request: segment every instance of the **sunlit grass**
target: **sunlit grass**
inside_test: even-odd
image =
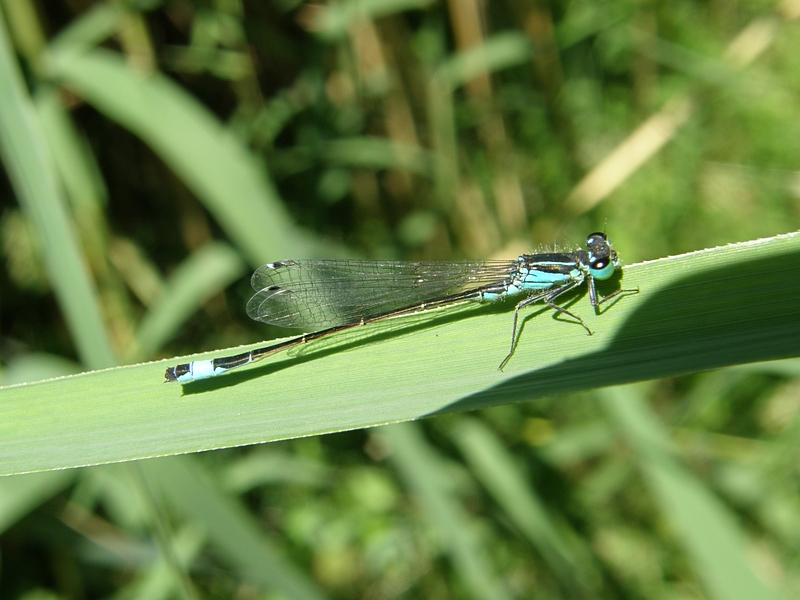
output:
[[[606,283],[640,289],[594,315],[582,294],[569,299],[596,335],[540,309],[527,313],[513,358],[503,374],[496,369],[510,341],[510,305],[443,310],[352,331],[267,360],[222,378],[186,386],[162,384],[165,367],[186,358],[121,367],[0,390],[2,473],[81,466],[216,449],[214,453],[3,478],[0,493],[4,586],[17,598],[38,587],[62,596],[369,598],[765,598],[799,595],[800,506],[797,481],[797,361],[763,362],[800,355],[797,235],[779,235],[800,229],[797,6],[659,5],[571,3],[556,6],[400,2],[311,5],[234,3],[96,4],[80,13],[71,5],[4,3],[0,59],[0,143],[11,191],[1,201],[4,228],[2,254],[9,265],[41,265],[27,278],[11,267],[0,281],[0,331],[4,381],[16,382],[258,341],[277,332],[245,321],[246,271],[272,259],[319,256],[427,259],[512,257],[545,244],[569,245],[605,228],[624,260],[623,279]],[[433,416],[424,421],[362,431],[366,427]]]

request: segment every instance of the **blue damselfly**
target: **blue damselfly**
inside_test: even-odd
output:
[[[595,287],[595,280],[609,279],[620,265],[619,258],[604,233],[596,232],[588,235],[585,248],[569,252],[550,252],[522,255],[512,261],[465,261],[429,262],[338,260],[286,260],[263,265],[253,274],[251,282],[256,293],[247,304],[248,315],[255,320],[284,327],[323,329],[271,345],[235,355],[177,365],[166,370],[166,381],[185,383],[218,375],[268,356],[341,331],[380,320],[464,301],[492,302],[510,297],[526,296],[516,304],[513,320],[511,349],[500,365],[501,370],[511,357],[515,346],[519,310],[539,301],[580,323],[591,336],[591,330],[581,318],[554,302],[557,297],[587,282],[590,302],[595,308],[620,294],[639,290],[618,290],[600,298]]]

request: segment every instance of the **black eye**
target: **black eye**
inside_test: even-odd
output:
[[[611,259],[607,256],[603,256],[605,257],[600,257],[590,262],[590,268],[594,270],[601,270],[607,267]]]
[[[607,237],[605,233],[601,232],[595,232],[590,234],[587,238],[587,245],[598,243],[602,243],[607,242]]]

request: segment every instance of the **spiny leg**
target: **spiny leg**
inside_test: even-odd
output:
[[[578,321],[587,331],[591,335],[591,331],[582,319],[552,301],[561,294],[573,288],[582,282],[571,282],[552,291],[549,290],[542,293],[531,296],[519,302],[516,306],[513,320],[512,335],[510,350],[498,367],[501,371],[510,359],[514,352],[515,344],[517,337],[517,331],[518,317],[520,309],[543,299],[548,306]]]
[[[639,293],[639,288],[633,289],[623,289],[617,290],[603,297],[598,299],[598,295],[596,291],[594,278],[590,276],[588,284],[590,301],[593,307],[597,308],[602,304],[622,294],[631,293]]]
[[[604,303],[608,300],[612,299],[619,295],[629,293],[640,293],[639,287],[634,289],[623,289],[617,290],[605,296],[598,301],[597,306],[598,306]]]
[[[592,331],[589,327],[578,315],[574,315],[565,308],[552,301],[563,292],[565,292],[576,285],[575,283],[558,289],[544,299],[545,304],[563,314],[574,319],[581,324],[588,334],[592,336]]]

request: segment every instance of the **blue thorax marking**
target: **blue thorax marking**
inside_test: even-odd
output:
[[[300,327],[325,325],[329,327],[293,339],[239,354],[177,365],[166,370],[164,379],[184,383],[215,376],[278,352],[353,327],[390,317],[462,301],[497,301],[512,296],[524,296],[515,307],[510,351],[501,364],[501,370],[514,352],[519,310],[538,301],[581,325],[591,336],[591,331],[584,320],[555,302],[558,297],[586,283],[591,305],[597,310],[600,305],[622,294],[639,292],[637,290],[618,290],[602,297],[597,292],[594,281],[609,279],[621,263],[604,232],[594,232],[587,237],[585,250],[520,255],[515,261],[457,262],[448,263],[388,261],[339,261],[291,260],[268,263],[254,273],[252,283],[257,292],[248,304],[248,314],[256,320],[275,325]]]
[[[490,286],[484,289],[476,299],[480,301],[493,301],[520,294],[547,290],[571,283],[579,286],[584,280],[589,268],[586,264],[589,260],[589,256],[582,251],[571,253],[559,253],[532,255],[521,255],[517,261],[518,268],[509,279],[498,285]]]

